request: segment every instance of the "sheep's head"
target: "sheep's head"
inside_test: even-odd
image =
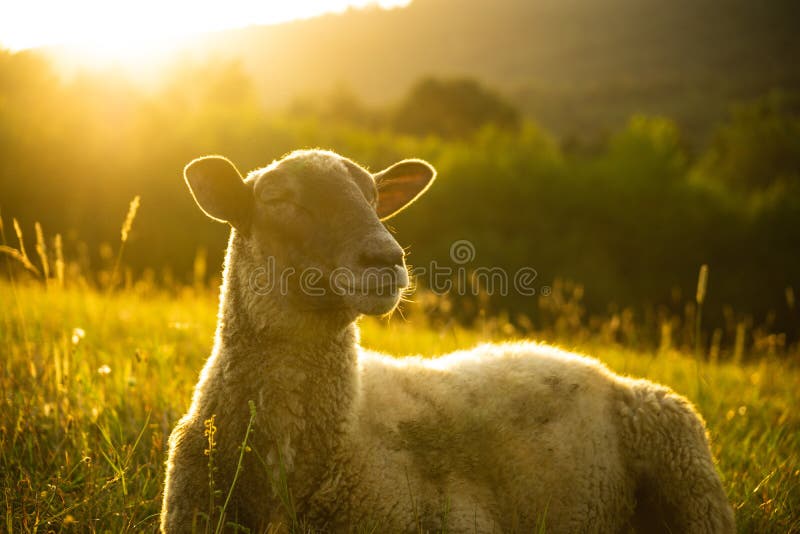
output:
[[[244,180],[232,163],[223,157],[211,156],[194,160],[185,167],[184,176],[200,208],[210,217],[230,224],[250,257],[246,263],[252,272],[239,274],[248,277],[250,290],[277,293],[291,300],[296,308],[314,310],[343,309],[358,313],[377,315],[392,311],[409,283],[403,250],[381,222],[393,216],[415,200],[433,181],[436,171],[422,160],[403,160],[374,175],[345,158],[328,151],[309,150],[295,152],[265,168],[252,172]]]

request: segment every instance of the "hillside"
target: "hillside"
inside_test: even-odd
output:
[[[453,0],[414,0],[409,7],[387,11],[372,9],[273,26],[225,32],[205,38],[201,48],[208,55],[239,58],[254,77],[265,102],[278,107],[287,104],[295,95],[324,93],[337,85],[345,85],[372,104],[384,104],[397,99],[422,75],[477,77],[502,91],[528,114],[560,134],[590,131],[603,132],[620,124],[632,113],[667,114],[695,133],[722,116],[732,100],[754,97],[776,87],[792,89],[800,88],[800,71],[795,60],[800,43],[800,4],[791,0],[677,0],[671,3],[654,0],[511,0],[464,2]]]

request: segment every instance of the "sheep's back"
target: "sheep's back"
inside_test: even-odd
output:
[[[451,507],[459,500],[489,503],[490,514],[511,528],[536,523],[544,514],[552,520],[575,517],[574,506],[589,507],[580,514],[604,516],[628,505],[622,502],[606,503],[597,494],[623,495],[624,478],[615,428],[611,421],[611,395],[614,376],[594,360],[533,343],[487,345],[433,359],[414,357],[397,359],[363,351],[359,360],[361,387],[357,411],[357,440],[363,445],[364,457],[381,464],[381,471],[394,470],[385,477],[420,494],[423,500],[449,498]]]

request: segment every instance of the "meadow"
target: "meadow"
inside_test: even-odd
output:
[[[10,8],[0,32],[0,532],[152,532],[158,527],[168,434],[189,405],[193,387],[212,345],[226,226],[209,223],[188,193],[180,173],[186,163],[203,154],[225,154],[245,173],[298,148],[322,147],[338,152],[375,171],[404,158],[424,158],[438,170],[435,184],[425,198],[390,221],[412,267],[452,266],[470,280],[478,269],[534,272],[536,295],[490,290],[477,284],[441,296],[420,276],[416,293],[390,318],[362,320],[362,345],[398,356],[419,353],[434,356],[488,341],[531,338],[595,356],[616,372],[662,382],[693,401],[708,424],[714,454],[742,533],[800,533],[800,188],[800,71],[796,64],[800,11],[796,0],[657,1],[599,0],[595,2],[414,0],[404,8],[355,10],[262,28],[244,11],[248,27],[201,35],[177,49],[155,47],[152,57],[114,55],[126,29],[147,38],[168,19],[161,3],[153,17],[138,3],[120,17],[118,31],[108,16],[127,2],[83,16],[79,6],[40,11],[82,39],[102,30],[103,37],[85,57],[61,46],[6,51],[9,29],[26,33]],[[186,30],[194,3],[170,26]],[[469,244],[469,262],[453,254],[456,243]],[[38,18],[30,18],[28,32],[50,31]]]
[[[188,406],[193,385],[211,346],[216,317],[216,289],[204,286],[176,287],[166,291],[141,283],[113,291],[101,291],[87,284],[45,284],[13,278],[0,283],[0,393],[0,476],[4,490],[0,529],[9,532],[139,532],[157,529],[167,438],[172,427]],[[771,533],[800,532],[800,372],[793,358],[753,357],[743,364],[702,359],[672,349],[639,352],[586,335],[578,343],[567,338],[548,340],[564,347],[596,356],[616,372],[645,377],[668,385],[692,400],[708,422],[715,456],[736,514],[739,532]],[[500,319],[486,319],[467,329],[455,322],[431,323],[423,313],[395,314],[389,319],[365,319],[361,324],[363,345],[397,355],[420,353],[435,355],[487,341],[527,335]]]

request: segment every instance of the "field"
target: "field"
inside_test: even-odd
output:
[[[223,217],[245,234],[254,229],[262,249],[300,277],[315,263],[343,269],[384,259],[381,241],[354,229],[377,229],[377,221],[353,189],[359,208],[340,203],[319,182],[354,189],[338,164],[316,178],[307,164],[272,169],[229,195],[184,175],[187,164],[204,155],[223,155],[245,175],[302,148],[331,150],[359,164],[376,178],[375,190],[345,166],[405,253],[415,291],[391,317],[362,319],[361,344],[394,355],[439,355],[485,342],[530,338],[596,357],[616,372],[665,384],[692,401],[707,423],[715,459],[742,533],[800,533],[800,68],[800,1],[497,0],[320,0],[313,2],[239,2],[221,16],[215,6],[193,3],[73,2],[12,3],[0,21],[0,533],[122,533],[158,531],[168,436],[189,405],[194,387],[214,339],[221,263],[230,226],[209,221],[208,203],[242,200]],[[234,494],[214,473],[214,424],[231,421],[217,407],[207,422],[210,521],[222,529],[227,510],[215,497]],[[403,176],[380,172],[410,158],[425,160],[436,170],[433,187],[429,168]],[[387,222],[389,208],[412,193],[425,195]],[[449,454],[470,440],[461,429],[447,444]],[[276,492],[287,507],[290,486],[279,474]],[[502,505],[517,503],[494,481]],[[238,441],[240,456],[263,448]],[[312,534],[295,525],[272,530]],[[257,433],[269,425],[253,416]],[[523,413],[522,401],[507,410]]]
[[[188,405],[196,376],[211,346],[215,320],[216,294],[209,288],[188,288],[167,292],[134,288],[112,293],[77,287],[62,288],[2,281],[0,285],[0,392],[0,475],[4,489],[0,529],[9,532],[109,532],[152,531],[157,527],[166,441],[170,429]],[[706,363],[678,353],[642,354],[618,346],[585,344],[575,347],[562,338],[560,345],[595,355],[617,372],[646,377],[666,384],[690,398],[699,407],[710,428],[714,452],[742,532],[800,532],[800,372],[795,361],[762,359],[750,364]],[[471,331],[459,327],[433,328],[418,315],[407,321],[396,313],[390,321],[366,320],[362,323],[363,345],[398,355],[417,352],[439,354],[483,341],[505,338],[503,325],[495,322]]]

